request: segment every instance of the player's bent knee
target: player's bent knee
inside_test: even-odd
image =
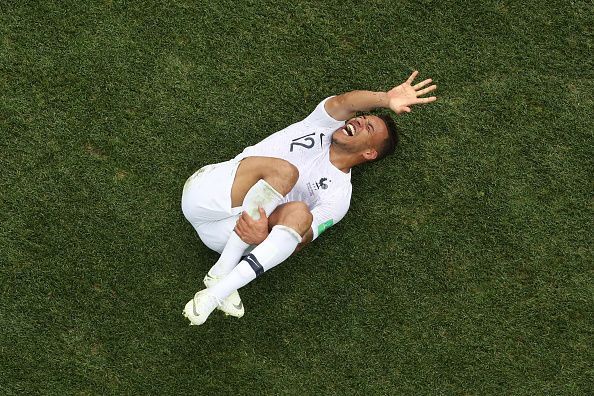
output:
[[[313,216],[309,208],[304,202],[299,201],[295,201],[284,204],[279,213],[277,224],[284,225],[292,228],[302,235],[309,230],[313,221]]]
[[[313,216],[308,206],[304,202],[300,201],[295,201],[297,202],[293,202],[294,211],[294,215],[298,217],[302,222],[307,223],[308,227],[310,227],[313,220]]]

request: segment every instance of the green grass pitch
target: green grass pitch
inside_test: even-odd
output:
[[[260,0],[38,1],[3,0],[0,7],[0,394],[99,394],[484,395],[589,395],[594,387],[594,176],[594,8],[591,1],[432,1],[370,0],[337,2]],[[217,256],[202,245],[180,211],[180,196],[185,179],[203,165],[230,159],[244,148],[308,114],[323,97],[355,89],[385,90],[402,82],[415,68],[438,83],[438,102],[397,118],[404,135],[395,157],[353,171],[353,201],[348,216],[309,247],[241,291],[247,315],[239,320],[215,312],[203,327],[190,327],[180,312]]]

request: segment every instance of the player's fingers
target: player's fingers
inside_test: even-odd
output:
[[[412,83],[418,74],[419,72],[415,70],[406,81],[407,83],[412,85]]]
[[[242,212],[241,218],[245,224],[251,224],[253,221],[252,217],[246,212]]]
[[[248,227],[249,225],[250,224],[246,221],[246,217],[243,216],[243,213],[238,220],[236,224],[236,227],[239,227],[240,229],[244,229]]]
[[[428,93],[434,91],[437,87],[436,85],[432,85],[432,86],[426,88],[418,91],[416,93],[417,96],[420,96]]]
[[[432,79],[427,79],[415,85],[414,86],[413,88],[416,90],[420,89],[428,84],[432,82]]]
[[[417,98],[416,104],[424,104],[434,102],[437,98],[433,96],[434,97],[421,98]]]
[[[266,219],[267,217],[265,210],[261,207],[259,207],[260,219]]]

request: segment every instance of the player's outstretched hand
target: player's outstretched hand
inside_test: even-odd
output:
[[[411,106],[418,104],[424,104],[433,102],[437,99],[435,96],[427,97],[421,97],[421,96],[433,91],[438,87],[436,85],[426,86],[432,82],[432,79],[427,79],[415,85],[412,85],[414,80],[418,75],[418,71],[414,71],[406,81],[400,85],[395,87],[387,92],[389,99],[389,108],[397,114],[407,113],[411,112]]]
[[[260,220],[255,220],[244,211],[239,218],[236,224],[235,231],[242,241],[251,245],[259,245],[268,235],[268,219],[263,208],[259,207]]]

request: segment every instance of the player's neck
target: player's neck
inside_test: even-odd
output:
[[[329,158],[331,163],[338,169],[345,173],[349,173],[352,167],[364,162],[361,157],[352,153],[346,152],[337,147],[333,144],[331,144],[329,154]]]

